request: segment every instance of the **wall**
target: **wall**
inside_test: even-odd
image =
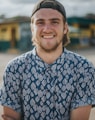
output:
[[[19,32],[18,29],[19,27],[17,23],[11,23],[7,24],[0,24],[0,51],[2,51],[3,49],[3,51],[8,49],[13,45],[11,44],[13,40],[14,43],[14,41],[12,37],[12,29],[16,30],[15,31],[15,36],[14,34],[15,38],[15,42],[16,40],[18,42],[20,34],[19,36]]]

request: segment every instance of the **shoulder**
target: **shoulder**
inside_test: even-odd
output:
[[[78,54],[72,51],[65,49],[65,54],[66,58],[72,60],[76,59],[80,61],[81,60],[86,60],[86,58],[85,57]]]
[[[9,61],[6,67],[8,70],[8,68],[12,68],[13,66],[14,69],[19,67],[23,67],[24,68],[28,63],[32,61],[32,62],[36,60],[34,60],[35,58],[35,57],[33,53],[33,49],[32,51],[30,51],[20,55],[13,59]]]
[[[79,67],[84,68],[89,68],[90,67],[95,69],[95,68],[91,61],[90,61],[85,57],[74,52],[70,51],[66,49],[65,52],[65,57],[66,61],[68,61],[73,64],[78,68],[81,68]]]
[[[73,61],[77,61],[76,60],[80,62],[86,62],[90,63],[90,61],[86,58],[83,56],[72,51],[70,51],[66,49],[65,51],[65,55],[66,59]]]

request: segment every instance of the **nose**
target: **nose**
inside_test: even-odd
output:
[[[43,32],[48,32],[46,33],[51,32],[51,26],[48,24],[46,24],[43,29]]]

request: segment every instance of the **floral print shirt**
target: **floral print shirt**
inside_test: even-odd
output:
[[[65,48],[62,54],[54,63],[50,64],[45,63],[36,53],[36,48],[33,49],[33,50],[26,53],[16,58],[10,62],[9,62],[4,74],[4,85],[1,92],[1,101],[2,105],[7,106],[22,114],[22,119],[25,120],[70,120],[70,112],[77,107],[95,104],[95,69],[91,63],[83,57],[66,49]]]

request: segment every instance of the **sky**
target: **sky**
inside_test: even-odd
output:
[[[7,17],[11,17],[20,15],[23,16],[31,16],[31,14],[34,4],[39,0],[0,0],[0,15],[4,14]],[[89,13],[91,13],[95,14],[95,0],[57,0],[60,2],[64,5],[65,9],[66,9],[67,17],[72,16],[84,16]]]

